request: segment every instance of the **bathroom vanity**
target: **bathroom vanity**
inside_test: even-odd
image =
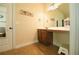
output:
[[[53,32],[69,32],[71,30],[67,27],[51,27],[49,28],[39,28],[38,31],[38,38],[39,42],[45,45],[53,45]]]

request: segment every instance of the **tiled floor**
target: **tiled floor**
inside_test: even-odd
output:
[[[21,48],[15,49],[8,51],[0,53],[0,55],[57,55],[58,49],[58,47],[54,46],[46,46],[42,44],[38,43],[34,43],[36,44],[32,44]]]

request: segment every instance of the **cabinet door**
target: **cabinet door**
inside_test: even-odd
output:
[[[41,39],[43,43],[46,43],[47,39],[47,31],[45,30],[41,30]]]
[[[38,32],[38,36],[39,42],[45,45],[49,45],[48,35],[47,30],[39,29]]]
[[[46,30],[43,30],[39,29],[38,32],[38,38],[39,42],[44,43],[46,39],[47,35]]]
[[[53,37],[52,33],[47,31],[48,30],[39,29],[38,32],[38,38],[39,42],[44,44],[47,45],[51,45],[53,43],[53,39],[52,35]]]
[[[48,32],[47,35],[47,39],[48,45],[53,45],[53,33],[52,32]]]
[[[41,30],[38,29],[38,38],[39,42],[43,41],[40,39],[42,39]]]
[[[53,43],[53,33],[51,32],[46,31],[48,30],[43,30],[41,31],[41,35],[42,39],[41,37],[42,42],[46,45],[52,45]]]

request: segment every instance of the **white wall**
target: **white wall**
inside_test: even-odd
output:
[[[43,7],[44,9],[43,4],[38,4],[40,3],[36,4],[28,3],[30,4],[26,3],[27,4],[23,3],[24,4],[19,3],[21,4],[17,4],[15,5],[16,11],[16,16],[15,14],[16,20],[15,19],[16,23],[16,46],[18,47],[29,44],[33,43],[38,41],[37,36],[37,31],[38,27],[43,27],[44,25],[44,23],[45,19],[43,18],[44,14],[44,13],[43,9],[44,11]],[[25,15],[21,15],[20,12],[21,9],[32,13],[33,15],[33,17],[32,17]]]
[[[58,46],[60,47],[61,46],[65,48],[69,49],[69,39],[70,35],[69,32],[54,32],[53,37],[53,43]]]

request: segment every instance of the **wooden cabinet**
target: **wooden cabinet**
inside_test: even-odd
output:
[[[45,29],[38,29],[38,39],[40,43],[47,45],[52,45],[53,43],[53,33],[49,32]]]

